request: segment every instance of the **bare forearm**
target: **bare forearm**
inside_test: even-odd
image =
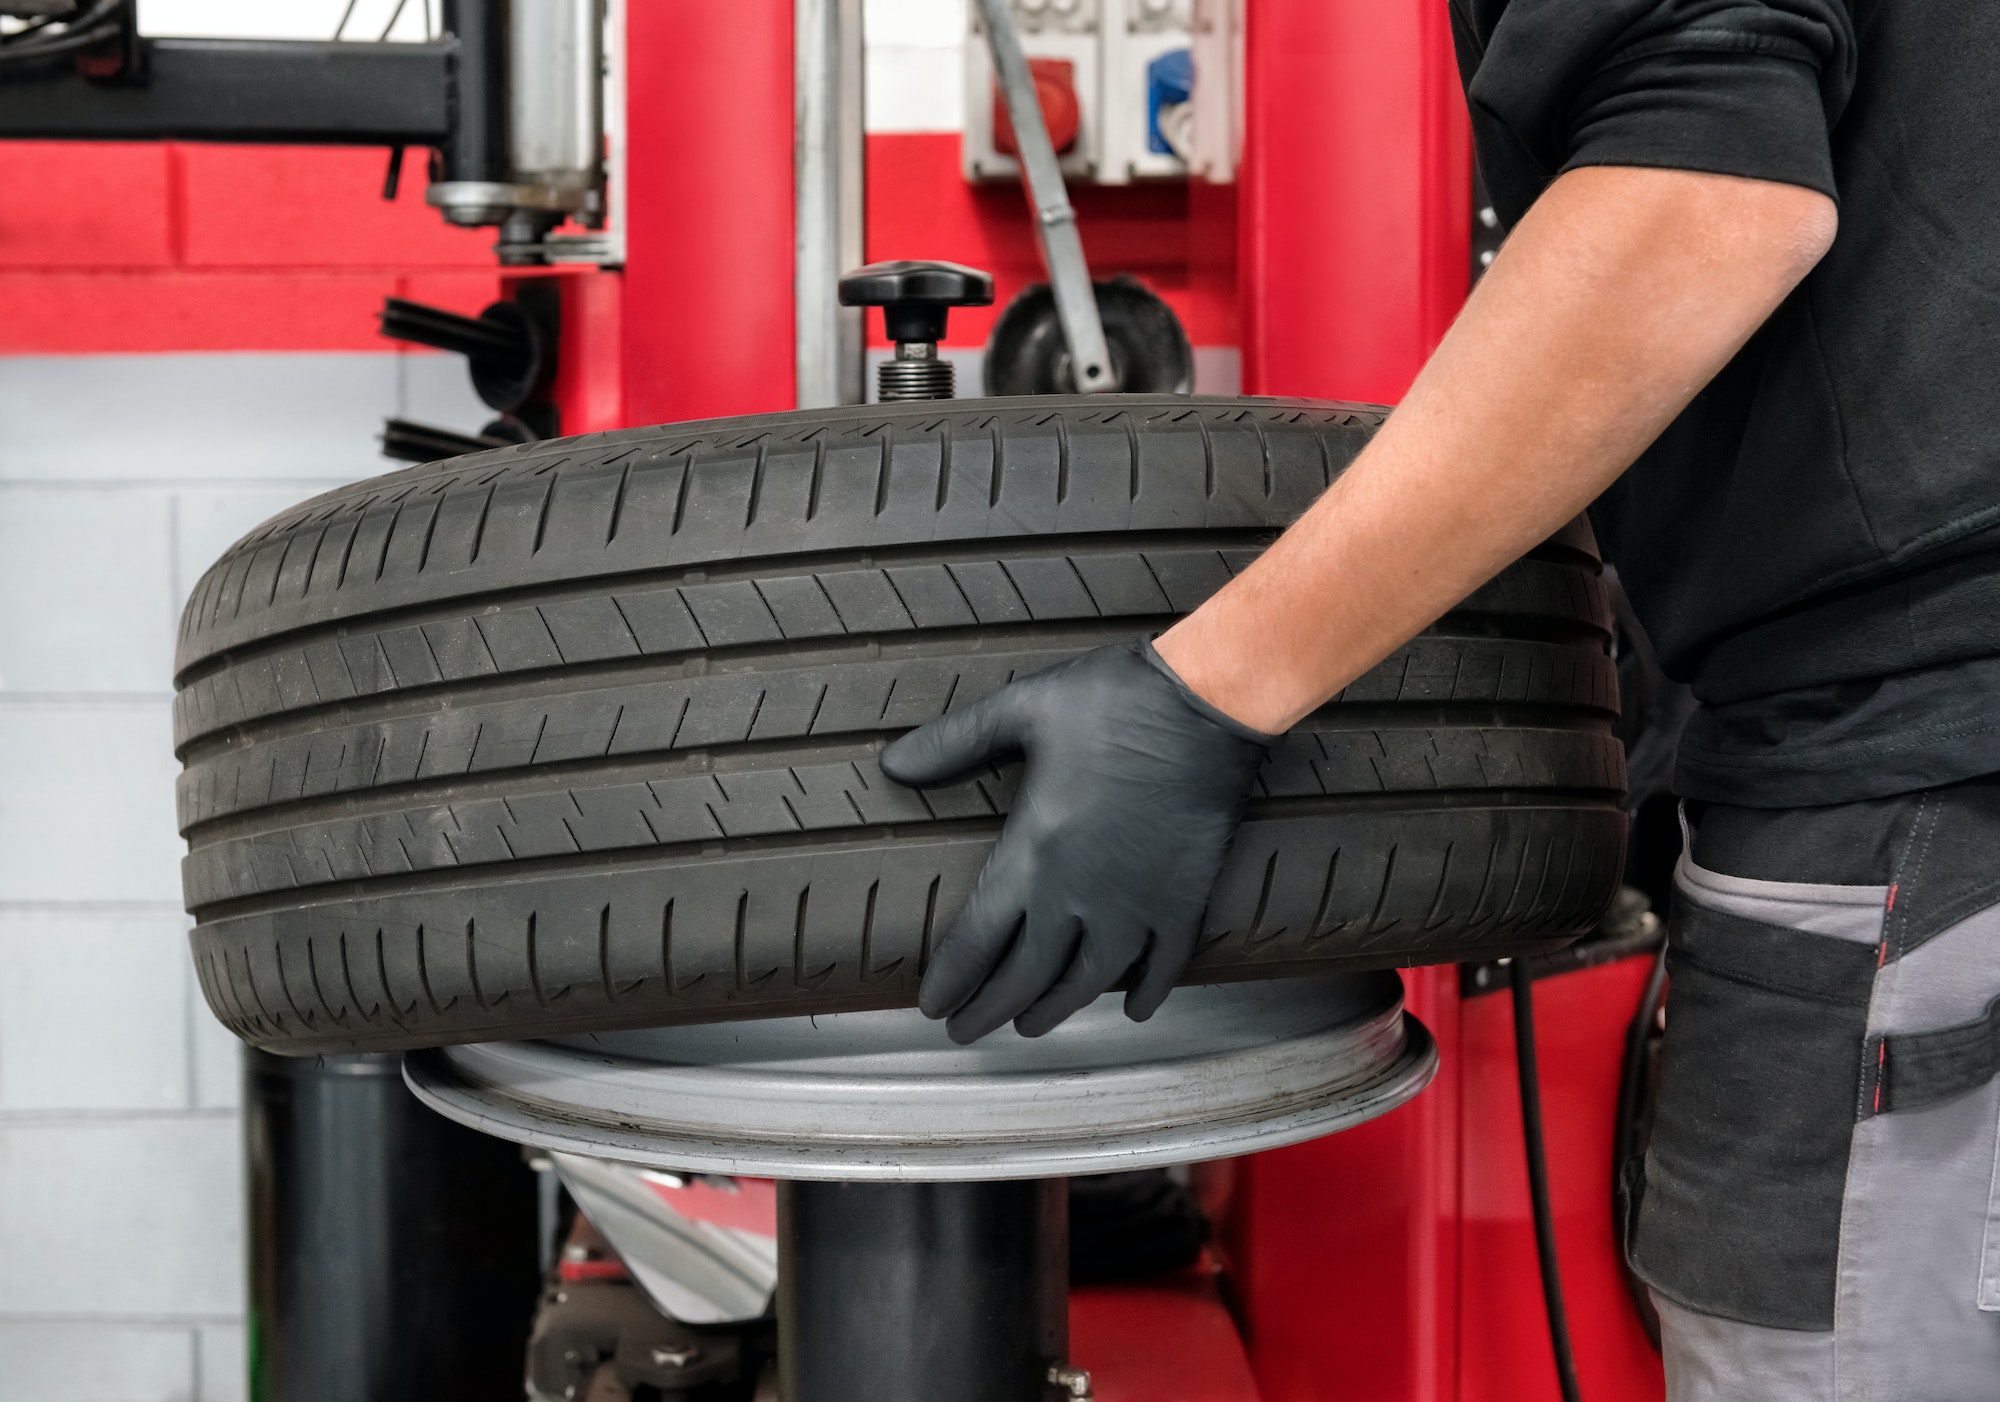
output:
[[[1250,568],[1157,642],[1161,655],[1196,691],[1225,712],[1264,731],[1283,731],[1576,514],[1617,477],[1743,344],[1823,252],[1833,233],[1834,208],[1824,197],[1795,187],[1672,171],[1596,167],[1560,178],[1521,222],[1434,356],[1373,442],[1312,508]]]

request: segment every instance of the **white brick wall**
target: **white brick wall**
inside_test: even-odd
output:
[[[965,0],[864,0],[867,65],[864,122],[870,132],[957,132],[964,124],[964,44],[967,24]]]
[[[210,1018],[193,981],[180,905],[170,724],[172,638],[181,602],[212,558],[265,517],[315,491],[386,469],[373,439],[389,413],[471,430],[486,418],[454,357],[378,354],[0,357],[0,1262],[0,1389],[35,1402],[238,1402],[245,1390],[237,1044]]]

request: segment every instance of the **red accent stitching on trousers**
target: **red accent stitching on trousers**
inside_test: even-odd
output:
[[[1886,1063],[1886,1038],[1878,1042],[1878,1056],[1877,1079],[1873,1097],[1873,1113],[1880,1113],[1882,1093],[1883,1075]]]
[[[1892,883],[1888,889],[1886,907],[1887,911],[1893,911],[1898,887],[1899,883]]]

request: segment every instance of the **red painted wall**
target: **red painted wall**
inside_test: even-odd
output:
[[[0,353],[255,350],[385,350],[374,324],[383,296],[394,294],[473,312],[498,294],[490,231],[452,230],[422,203],[421,160],[412,159],[397,201],[380,199],[386,152],[372,149],[0,142]]]

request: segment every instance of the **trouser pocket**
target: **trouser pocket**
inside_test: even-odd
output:
[[[2000,1070],[2000,998],[1993,999],[1976,1019],[1931,1030],[1871,1036],[1864,1049],[1859,1114],[1864,1121],[1880,1115],[1914,1115],[1986,1092]],[[1964,1169],[1983,1169],[1986,1180],[1986,1204],[1976,1302],[1979,1311],[2000,1311],[2000,1138],[1990,1129],[1983,1136],[1988,1151]],[[1954,1120],[1967,1111],[1953,1111]]]
[[[1871,945],[1726,914],[1677,893],[1669,945],[1670,994],[1663,1051],[1662,1082],[1632,1246],[1633,1266],[1659,1292],[1701,1313],[1775,1328],[1825,1330],[1833,1328],[1842,1199],[1859,1093],[1868,1001],[1879,952]]]

